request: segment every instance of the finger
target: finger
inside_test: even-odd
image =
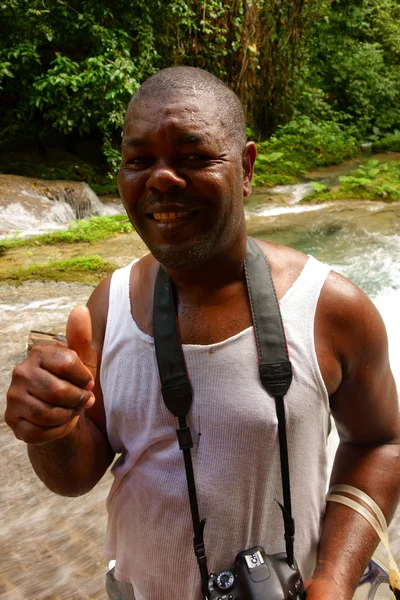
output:
[[[96,375],[97,355],[92,343],[92,327],[90,313],[86,306],[80,305],[75,307],[69,316],[67,324],[66,332],[68,347],[76,352],[79,357],[84,364],[90,371],[94,379]]]
[[[37,398],[50,405],[54,405],[66,408],[84,407],[94,397],[91,391],[75,385],[69,381],[63,379],[44,369],[36,369],[35,376],[26,381],[25,388],[30,396]],[[30,398],[27,398],[27,403],[30,403]]]
[[[33,425],[46,428],[64,426],[84,409],[90,408],[94,403],[94,397],[92,393],[86,390],[76,389],[86,396],[84,401],[78,404],[67,407],[51,403],[46,403],[42,399],[31,394],[22,386],[11,386],[7,393],[7,401],[5,415],[4,414],[5,422],[16,432],[21,420],[29,422]],[[86,397],[90,397],[87,402]],[[40,384],[38,389],[41,391]]]
[[[21,389],[21,387],[14,386],[8,390],[6,409],[4,416],[6,422],[14,431],[21,418],[31,422],[36,425],[46,427],[56,427],[66,423],[81,410],[90,408],[94,404],[95,399],[92,393],[88,391],[82,391],[85,396],[84,400],[77,404],[75,403],[70,406],[63,406],[53,402],[47,403],[40,398],[33,395],[25,389]]]
[[[59,427],[68,424],[69,421],[80,413],[81,407],[71,408],[66,408],[59,406],[48,404],[35,397],[31,396],[29,404],[25,403],[20,412],[20,418],[24,419],[37,426],[46,428],[55,427]]]
[[[78,414],[72,417],[66,424],[56,427],[42,427],[35,425],[24,419],[20,419],[14,430],[14,433],[17,438],[29,444],[39,445],[60,439],[71,433],[78,423],[82,410],[80,410]]]
[[[92,374],[89,370],[82,362],[75,351],[58,344],[50,344],[46,345],[38,345],[32,349],[27,359],[13,370],[13,381],[18,382],[24,382],[27,388],[29,383],[35,380],[40,376],[45,378],[45,374],[50,374],[61,380],[63,380],[83,389],[89,389],[89,385],[93,380]],[[41,394],[34,394],[41,398]],[[46,385],[45,380],[42,384]]]

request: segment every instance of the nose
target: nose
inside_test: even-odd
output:
[[[161,193],[165,193],[172,190],[170,189],[175,187],[177,192],[186,188],[186,181],[178,174],[174,168],[166,163],[157,163],[152,169],[146,184],[147,189],[152,190],[150,189],[156,190]]]

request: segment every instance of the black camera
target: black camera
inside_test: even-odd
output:
[[[237,554],[234,568],[217,574],[213,573],[209,575],[208,591],[210,600],[303,600],[307,597],[301,576],[297,566],[288,565],[286,553],[282,553],[271,555],[267,555],[262,547],[257,546]]]

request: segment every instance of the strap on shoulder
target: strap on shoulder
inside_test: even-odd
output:
[[[274,287],[268,262],[254,240],[248,237],[247,244],[247,251],[245,261],[245,268],[248,291],[259,357],[259,365],[260,377],[263,385],[271,396],[284,396],[289,389],[292,379],[292,370],[288,355],[281,315]]]

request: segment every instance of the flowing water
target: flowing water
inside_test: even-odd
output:
[[[66,229],[70,222],[77,219],[76,209],[72,207],[69,203],[62,201],[56,203],[51,207],[46,215],[34,212],[30,210],[20,203],[4,207],[1,211],[1,223],[0,238],[5,237],[21,237],[45,233],[59,230]],[[94,194],[86,216],[93,215],[105,216],[121,213],[121,203],[112,203],[108,205],[102,204]]]
[[[89,495],[75,499],[60,498],[48,492],[31,471],[26,455],[24,444],[15,440],[8,428],[0,421],[2,489],[0,499],[0,544],[2,548],[0,570],[0,599],[5,600],[104,600],[103,578],[106,566],[101,556],[101,548],[105,525],[105,498],[110,482],[109,474]],[[371,204],[302,207],[296,203],[307,187],[285,187],[253,196],[246,206],[249,232],[273,241],[285,243],[331,264],[333,268],[353,280],[369,295],[380,311],[386,324],[389,340],[391,364],[397,383],[400,388],[400,323],[396,310],[400,303],[400,213],[379,203]],[[0,314],[3,343],[0,349],[0,402],[3,403],[12,367],[23,359],[29,330],[34,329],[56,333],[63,331],[66,318],[73,306],[86,301],[91,291],[90,287],[74,285],[29,283],[18,288],[0,287]],[[398,513],[390,529],[396,558],[400,560],[400,517]],[[330,441],[330,460],[332,460],[338,437],[333,431]]]
[[[54,180],[56,181],[49,181],[19,176],[0,174],[0,237],[31,235],[62,229],[66,229],[72,220],[84,218],[94,215],[107,215],[119,213],[122,205],[119,201],[105,204],[101,202],[89,185],[83,182]]]

